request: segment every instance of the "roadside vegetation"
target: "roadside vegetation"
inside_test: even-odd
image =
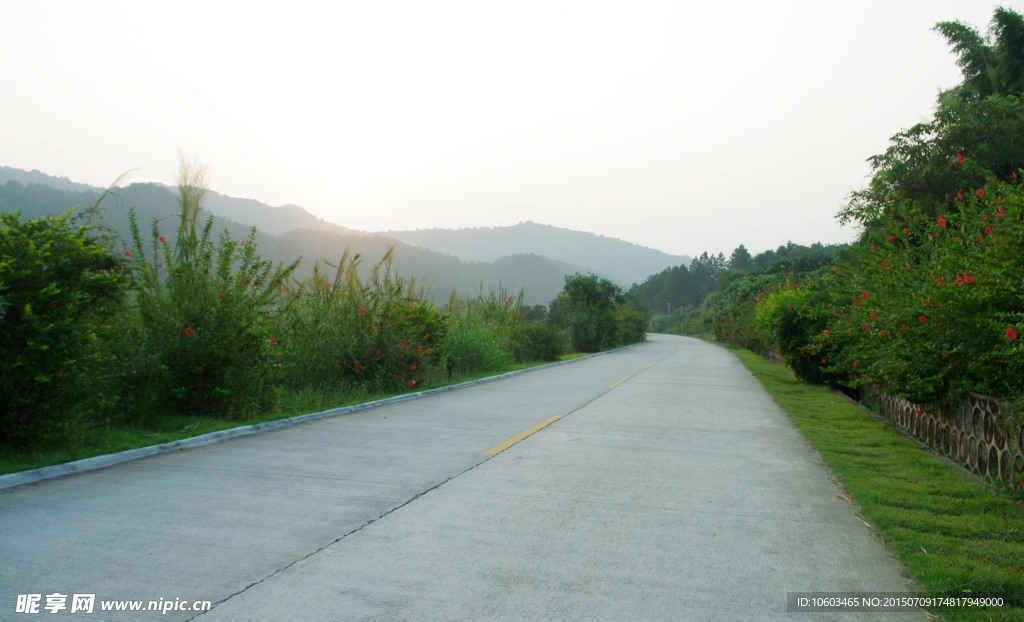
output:
[[[888,150],[870,159],[874,173],[867,187],[852,194],[837,219],[861,228],[859,240],[846,246],[790,245],[753,257],[740,245],[729,259],[704,255],[689,266],[667,271],[634,288],[636,297],[656,312],[652,328],[702,335],[758,352],[776,352],[802,379],[841,388],[855,395],[866,389],[898,394],[917,404],[953,400],[966,393],[982,393],[1024,408],[1024,200],[1024,16],[1000,7],[994,13],[988,37],[960,22],[942,22],[934,28],[949,44],[963,73],[963,82],[939,95],[933,118],[894,135]]]
[[[6,404],[0,411],[0,472],[11,472],[187,437],[243,424],[298,415],[460,381],[644,340],[647,317],[613,284],[594,275],[572,274],[551,307],[524,308],[522,292],[488,291],[469,299],[453,296],[443,309],[413,280],[394,273],[388,251],[364,279],[357,270],[362,258],[343,253],[337,264],[317,262],[310,278],[300,281],[293,277],[300,260],[287,265],[262,259],[255,227],[243,240],[213,230],[213,218],[199,221],[206,184],[204,170],[183,160],[178,181],[178,221],[141,223],[131,214],[131,240],[123,241],[101,225],[95,209],[72,210],[59,217],[22,220],[15,214],[0,214],[0,385]]]

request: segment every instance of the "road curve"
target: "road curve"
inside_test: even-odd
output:
[[[878,620],[878,614],[786,613],[788,592],[905,592],[910,589],[891,557],[834,487],[831,474],[762,387],[729,351],[691,338],[651,335],[647,343],[531,373],[0,491],[0,620],[25,620],[26,595],[41,594],[40,611],[47,618],[81,616],[93,620]],[[167,612],[100,612],[100,601],[157,601]],[[73,594],[96,595],[93,614],[70,613]],[[52,617],[44,608],[51,593],[67,595],[67,609]],[[927,620],[922,611],[900,614],[898,620]],[[210,611],[183,609],[209,601]]]

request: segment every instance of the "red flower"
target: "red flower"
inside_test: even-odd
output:
[[[978,188],[976,192],[976,196],[979,198],[983,197],[984,195],[985,194],[983,189],[982,188]]]
[[[162,235],[161,234],[158,238],[158,240],[159,242],[164,243],[165,241],[165,237]]]
[[[944,227],[946,227],[947,223],[943,216],[939,215],[937,221],[939,226]]]
[[[413,388],[415,385],[416,384],[414,380],[410,380],[407,384],[407,388]]]
[[[1000,218],[1005,216],[1004,210],[1002,206],[1000,205],[997,210],[996,216]]]
[[[416,371],[417,367],[416,365],[412,365],[410,368],[411,371]]]
[[[959,200],[963,200],[963,196],[961,192],[958,191],[957,194],[957,199]]]
[[[876,252],[876,248],[873,244],[870,248],[870,250],[873,254],[874,253]]]
[[[272,345],[276,345],[277,343],[276,339],[274,338],[270,338],[269,340],[269,344]]]
[[[157,264],[158,269],[163,269],[163,264],[162,262]]]
[[[925,323],[927,321],[927,317],[924,315],[922,315],[918,318],[921,323]]]
[[[895,240],[895,235],[891,234],[888,236],[888,240],[891,242]]]
[[[360,362],[359,360],[355,360],[354,363],[355,366],[358,367],[360,366]]]
[[[184,332],[185,336],[187,337],[193,335],[194,331],[191,327],[187,327]]]
[[[124,253],[126,257],[130,257],[132,256],[132,252],[131,249],[126,249],[124,252]]]
[[[871,319],[877,319],[877,313],[871,313],[870,315]]]
[[[1010,326],[1005,329],[1005,334],[1008,339],[1014,340],[1018,338],[1018,334],[1014,326]]]
[[[902,234],[904,235],[908,235],[909,233],[908,227],[907,229],[905,226],[902,230]]]
[[[861,293],[861,297],[866,299],[867,297],[868,299],[869,295],[868,291],[864,290]]]
[[[241,240],[240,242],[240,246],[245,246],[245,240]]]
[[[432,354],[432,350],[431,348],[427,348],[426,352],[428,355]]]
[[[864,331],[866,332],[870,332],[871,330],[870,326],[866,324],[863,327]]]
[[[908,327],[906,324],[902,324],[900,328],[900,330],[904,330],[904,331],[908,329]]]
[[[991,235],[993,231],[991,227],[989,226],[985,228],[985,234],[990,235]]]
[[[971,284],[975,281],[973,275],[963,274],[963,279],[966,284]]]
[[[224,294],[222,293],[220,294],[219,295],[219,300],[223,300],[224,298]]]
[[[909,263],[905,263],[904,267],[905,267],[906,270],[911,270],[911,266]]]
[[[963,158],[962,153],[958,152],[956,158],[958,164],[962,164],[963,162]]]
[[[359,313],[362,315],[366,313],[366,312],[365,308],[361,307],[359,309]]]

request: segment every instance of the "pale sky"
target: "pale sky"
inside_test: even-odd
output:
[[[986,32],[996,4],[980,0],[860,0],[840,3],[805,0],[706,2],[647,0],[387,1],[216,1],[2,0],[0,47],[0,165],[43,172],[103,187],[133,168],[129,181],[174,183],[178,150],[206,165],[213,191],[276,205],[295,203],[330,221],[363,231],[512,225],[527,220],[615,237],[673,254],[730,253],[739,243],[756,253],[785,243],[850,242],[858,231],[840,227],[834,217],[849,192],[866,184],[869,156],[884,151],[892,134],[931,117],[938,92],[961,81],[954,57],[933,25],[959,19]],[[1024,0],[997,4],[1024,11]]]

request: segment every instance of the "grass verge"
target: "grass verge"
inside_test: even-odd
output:
[[[801,383],[785,365],[772,363],[748,351],[730,348],[760,381],[822,457],[859,510],[862,517],[874,525],[886,548],[904,563],[907,575],[919,584],[927,594],[973,597],[1003,597],[1006,604],[998,608],[962,607],[938,607],[930,610],[944,620],[1024,620],[1024,509],[1012,499],[901,434],[893,426],[825,387]]]

